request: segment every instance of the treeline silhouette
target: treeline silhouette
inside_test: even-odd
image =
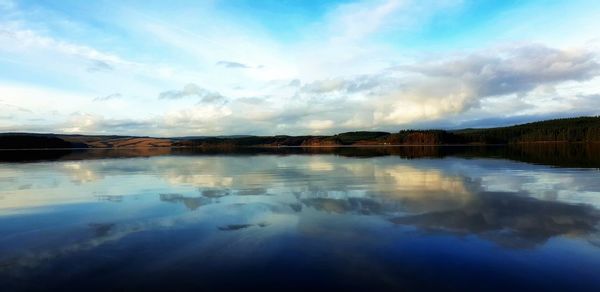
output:
[[[537,122],[506,127],[477,129],[466,129],[449,131],[445,130],[402,130],[396,133],[362,131],[342,133],[330,136],[251,136],[239,138],[203,138],[186,141],[180,141],[181,145],[201,147],[228,147],[251,146],[335,146],[358,145],[447,145],[470,144],[504,144],[546,142],[600,142],[600,117],[578,117]]]
[[[481,143],[494,144],[538,142],[600,142],[600,117],[577,117],[536,122],[507,127],[484,129],[466,129],[452,132],[467,142],[474,143]]]

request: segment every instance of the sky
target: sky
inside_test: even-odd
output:
[[[501,126],[544,119],[600,114],[600,4],[593,0],[476,0],[374,0],[368,1],[278,0],[132,1],[56,1],[0,0],[0,132],[40,132],[94,134],[146,135],[161,137],[220,135],[328,134],[360,130],[398,131],[404,129],[484,127]]]

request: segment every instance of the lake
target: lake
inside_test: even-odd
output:
[[[414,289],[475,290],[525,290],[600,291],[600,152],[597,145],[542,145],[525,147],[418,147],[302,148],[218,150],[149,149],[140,150],[2,151],[0,155],[0,286],[2,291],[60,290],[210,290],[335,289],[368,291]]]

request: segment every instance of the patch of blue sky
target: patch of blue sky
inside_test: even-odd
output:
[[[309,0],[305,1],[291,0],[266,0],[262,1],[244,0],[234,0],[230,1],[217,1],[217,6],[225,11],[242,20],[258,22],[273,36],[281,41],[290,42],[297,41],[299,35],[307,26],[320,21],[337,6],[343,4],[351,3],[353,1],[345,0],[335,0],[331,1]]]

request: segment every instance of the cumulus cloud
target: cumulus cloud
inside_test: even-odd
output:
[[[200,98],[200,102],[206,103],[210,103],[226,101],[226,98],[217,92],[213,92],[200,87],[195,84],[191,83],[184,86],[183,90],[174,90],[162,92],[159,95],[159,99],[180,99],[184,98],[193,97]]]
[[[385,76],[376,74],[374,75],[362,75],[349,78],[334,78],[321,80],[317,80],[301,85],[300,92],[310,94],[340,93],[353,93],[364,92],[375,88],[384,84],[385,83],[391,80]]]
[[[374,113],[375,123],[386,124],[405,124],[424,120],[434,120],[450,114],[462,113],[480,105],[481,101],[492,97],[513,98],[509,95],[516,95],[523,100],[512,101],[523,104],[528,95],[541,88],[546,92],[550,87],[569,81],[580,82],[590,80],[600,74],[600,66],[594,53],[579,49],[559,49],[533,44],[513,47],[493,49],[456,57],[433,61],[427,61],[414,65],[397,66],[382,78],[394,78],[397,81],[382,81],[381,77],[372,79],[361,86],[347,80],[327,83],[323,86],[317,87],[320,91],[333,89],[347,93],[352,91],[377,88],[379,97],[372,99],[377,108]],[[533,106],[533,102],[524,106]],[[536,107],[545,106],[537,103]]]
[[[120,93],[114,93],[106,96],[102,96],[94,98],[93,101],[99,102],[100,101],[106,101],[115,99],[119,99],[123,97],[122,96]]]
[[[79,112],[76,113],[72,113],[67,121],[61,125],[56,125],[54,129],[58,128],[62,131],[68,133],[135,133],[139,135],[152,129],[155,124],[153,121],[146,120],[124,119],[118,119],[106,118],[101,115]]]
[[[505,49],[499,49],[465,56],[453,59],[408,66],[402,66],[397,69],[417,72],[431,78],[447,78],[459,81],[470,87],[474,94],[480,97],[526,92],[542,85],[572,80],[577,81],[584,81],[598,75],[600,71],[600,65],[595,58],[596,54],[581,49],[561,50],[537,44],[531,44]]]
[[[230,61],[220,61],[216,63],[218,66],[222,66],[226,68],[235,69],[243,69],[252,68],[252,67],[242,63]]]
[[[169,129],[183,133],[223,133],[225,125],[230,125],[228,118],[232,115],[232,111],[228,107],[212,104],[206,105],[198,105],[188,108],[170,111],[165,114],[162,120],[161,126],[164,128]]]
[[[91,60],[89,65],[87,69],[88,72],[103,72],[112,71],[115,69],[112,65],[105,61],[99,60]]]
[[[313,130],[325,130],[330,128],[334,126],[334,121],[330,120],[312,120],[308,122],[308,128],[312,129]]]
[[[486,49],[470,54],[460,55],[433,61],[424,61],[416,65],[399,66],[370,74],[311,80],[307,82],[293,80],[291,97],[278,106],[261,100],[261,106],[253,107],[245,105],[234,111],[232,117],[241,109],[254,114],[246,114],[242,119],[246,125],[266,121],[277,126],[280,131],[301,132],[309,131],[315,133],[362,129],[384,129],[393,130],[410,125],[427,125],[431,127],[455,127],[463,123],[468,124],[469,119],[481,119],[481,116],[513,114],[524,115],[543,115],[550,111],[556,113],[557,108],[536,96],[540,94],[551,95],[555,99],[565,95],[552,88],[566,82],[586,82],[600,74],[595,53],[578,49],[560,49],[532,44],[517,46]],[[573,112],[586,104],[595,104],[593,97],[579,98],[561,99],[557,104]],[[459,113],[462,119],[455,119]]]
[[[559,95],[553,88],[565,82],[582,82],[590,80],[600,74],[600,66],[594,53],[580,49],[558,49],[535,44],[527,44],[518,46],[494,48],[432,61],[425,60],[416,65],[403,65],[369,74],[321,79],[302,82],[296,79],[291,82],[291,88],[295,88],[295,101],[269,113],[270,118],[285,121],[287,126],[304,127],[311,130],[325,129],[310,121],[321,120],[325,117],[334,123],[329,127],[339,129],[361,128],[399,126],[410,124],[423,124],[428,121],[438,121],[479,108],[484,100],[486,106],[497,105],[481,114],[502,114],[502,109],[525,110],[534,111],[540,107],[549,106],[547,102],[540,103],[539,99],[528,101],[541,93]],[[577,100],[580,105],[590,103],[589,99],[561,100],[562,106],[575,106]],[[307,104],[302,106],[298,102]]]

